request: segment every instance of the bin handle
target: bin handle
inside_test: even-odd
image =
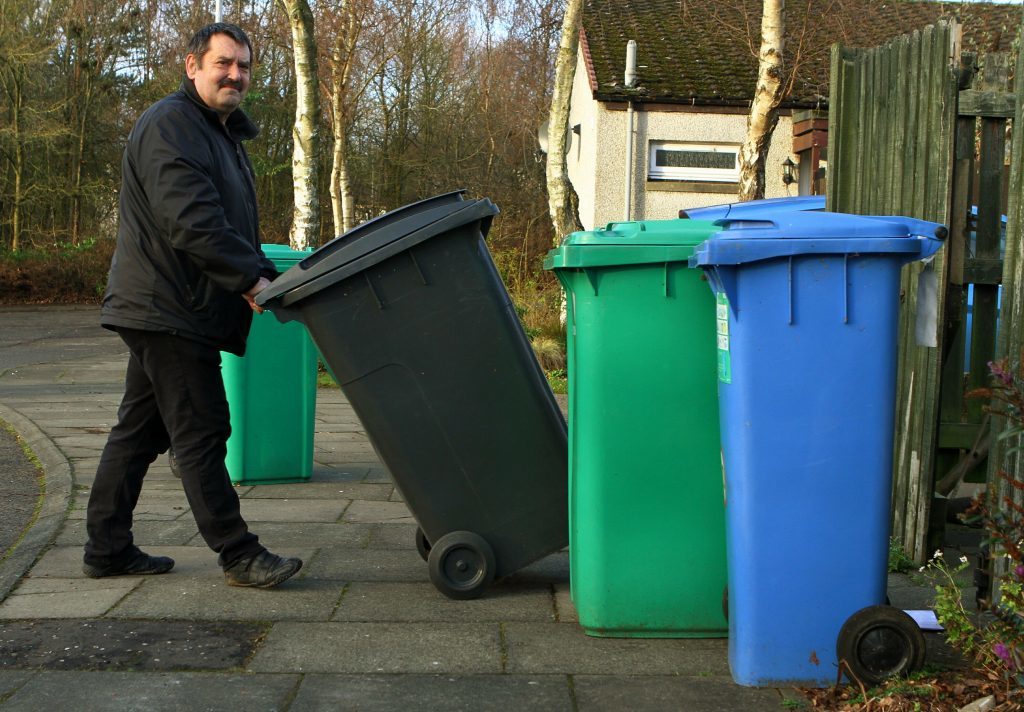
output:
[[[268,303],[263,306],[265,310],[271,312],[278,321],[283,324],[298,320],[300,319],[294,311],[281,305],[280,300],[273,300],[273,303]]]
[[[613,221],[606,224],[603,230],[607,232],[614,231],[619,225],[626,225],[635,226],[639,232],[646,232],[646,225],[643,221],[637,222],[617,222]]]

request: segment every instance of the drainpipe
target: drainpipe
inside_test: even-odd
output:
[[[624,204],[624,221],[631,221],[633,153],[634,135],[634,106],[632,98],[627,98],[626,133],[625,185]],[[629,40],[627,44],[624,83],[627,90],[635,87],[637,78],[636,73],[636,57],[637,43],[633,40]]]

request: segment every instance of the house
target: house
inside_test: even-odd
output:
[[[676,218],[680,209],[733,201],[737,197],[738,150],[745,136],[747,115],[756,82],[762,0],[585,0],[569,121],[568,172],[579,198],[580,219],[587,230],[625,217],[629,195],[629,219]],[[766,163],[766,198],[824,192],[827,163],[827,119],[831,45],[870,48],[948,17],[958,19],[963,27],[963,51],[1009,52],[1022,22],[1021,5],[897,0],[790,0],[786,5],[786,44],[784,49],[788,88]],[[628,40],[636,41],[636,81],[631,88],[624,84]],[[627,123],[632,120],[631,147],[627,141]]]

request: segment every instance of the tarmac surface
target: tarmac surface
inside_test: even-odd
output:
[[[21,441],[13,431],[0,426],[0,553],[6,552],[15,545],[22,533],[31,521],[41,494],[41,473],[22,448]]]
[[[274,590],[228,588],[212,553],[200,539],[180,485],[162,457],[152,466],[136,512],[135,541],[149,553],[172,556],[177,564],[169,575],[90,580],[81,573],[85,507],[93,474],[123,391],[126,350],[117,336],[99,327],[96,307],[0,307],[0,419],[27,445],[40,466],[45,495],[37,499],[30,485],[41,476],[8,429],[0,428],[0,537],[0,604],[0,710],[508,710],[780,710],[801,696],[794,690],[740,688],[730,680],[725,639],[615,639],[587,637],[578,625],[569,594],[568,553],[560,551],[491,586],[480,600],[451,601],[435,590],[414,545],[415,522],[369,443],[362,426],[338,388],[318,390],[313,477],[308,482],[238,487],[244,517],[272,552],[303,557],[306,565],[294,579]],[[927,591],[903,578],[890,580],[894,605],[926,606]],[[32,500],[28,515],[18,503]]]

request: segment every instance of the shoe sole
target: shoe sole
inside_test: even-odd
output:
[[[302,563],[300,560],[298,564],[294,569],[282,573],[265,582],[258,584],[241,582],[231,579],[226,576],[226,581],[229,586],[240,587],[244,587],[261,588],[265,589],[274,587],[294,576],[302,567]]]
[[[90,578],[95,579],[111,577],[128,576],[161,575],[168,572],[173,569],[173,564],[169,567],[142,571],[124,571],[108,572],[89,566],[83,566],[83,573]]]

